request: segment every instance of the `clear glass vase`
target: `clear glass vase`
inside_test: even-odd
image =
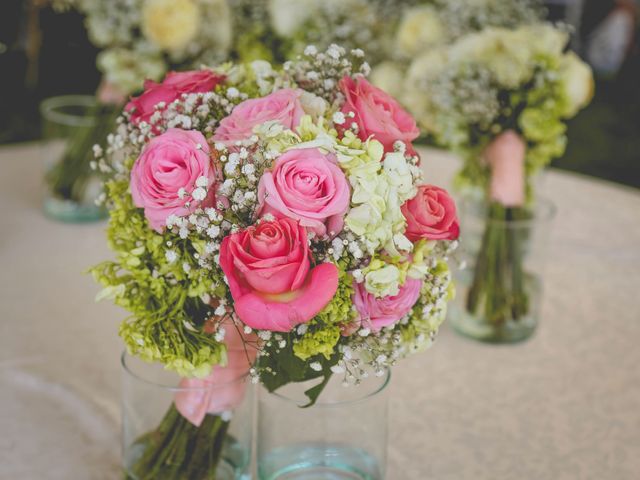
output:
[[[333,375],[313,406],[305,407],[309,402],[304,392],[319,382],[315,381],[288,384],[272,393],[261,389],[258,405],[257,463],[259,480],[299,480],[303,479],[324,480],[377,480],[385,478],[387,437],[387,387],[391,376],[387,369],[381,377],[369,376],[359,385],[342,386],[343,375]]]
[[[91,168],[93,157],[93,145],[104,144],[107,135],[114,129],[117,112],[116,107],[101,105],[93,96],[83,95],[68,95],[49,98],[43,101],[40,106],[42,121],[42,155],[45,162],[47,191],[44,202],[45,213],[50,217],[60,221],[75,222],[95,221],[106,217],[106,209],[96,205],[96,200],[102,192],[102,187],[98,172]]]
[[[556,210],[552,202],[546,199],[538,199],[533,206],[507,208],[495,202],[486,202],[478,196],[468,196],[460,203],[461,237],[461,247],[459,255],[466,266],[456,273],[456,298],[450,307],[449,320],[454,329],[465,336],[490,343],[511,343],[525,340],[533,334],[539,321],[543,281],[543,274],[548,238]]]
[[[205,385],[200,381],[186,381],[174,373],[165,370],[161,364],[146,362],[124,353],[122,357],[123,375],[123,464],[126,478],[134,480],[161,480],[206,479],[227,480],[236,479],[249,480],[253,434],[254,409],[253,394],[254,389],[247,375],[224,379],[214,385]]]

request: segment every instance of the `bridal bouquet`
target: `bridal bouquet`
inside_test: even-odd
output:
[[[445,190],[423,182],[413,142],[419,132],[413,119],[392,97],[368,83],[362,50],[349,51],[332,44],[324,53],[310,46],[301,57],[276,71],[265,61],[169,74],[160,84],[152,83],[128,104],[105,150],[97,150],[99,167],[110,172],[105,201],[110,209],[109,242],[118,257],[91,269],[104,288],[98,297],[112,299],[131,313],[119,330],[129,352],[180,374],[188,385],[211,385],[243,372],[272,391],[288,383],[317,379],[320,383],[306,392],[311,405],[332,375],[341,376],[346,385],[358,383],[362,375],[381,375],[402,356],[428,347],[442,322],[452,290],[446,256],[455,248],[459,230],[455,205]],[[143,453],[131,468],[138,478],[151,478],[171,457],[176,479],[199,460],[190,458],[193,442],[215,442],[225,433],[229,418],[210,424],[198,437],[202,420],[233,409],[236,394],[223,406],[182,394],[150,440],[141,439]],[[158,449],[173,449],[170,455],[158,454]]]
[[[409,71],[404,99],[411,104],[420,124],[432,142],[459,153],[465,162],[458,176],[461,184],[480,188],[488,199],[487,227],[483,236],[466,305],[468,313],[484,318],[491,326],[524,319],[531,313],[526,274],[522,266],[528,235],[520,226],[534,217],[533,179],[538,171],[565,151],[567,121],[589,102],[593,91],[591,69],[573,53],[566,50],[569,35],[565,30],[547,23],[536,23],[512,29],[494,27],[464,36],[449,46],[417,60]]]

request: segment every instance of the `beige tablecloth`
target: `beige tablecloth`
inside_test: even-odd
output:
[[[444,327],[433,349],[404,361],[394,370],[391,399],[388,480],[500,480],[593,479],[630,480],[640,478],[640,198],[639,192],[572,174],[551,172],[544,188],[560,209],[550,243],[542,322],[536,335],[527,343],[511,346],[491,346],[467,341]],[[36,145],[0,148],[0,480],[62,479],[119,479],[119,356],[121,347],[116,328],[124,313],[108,303],[93,303],[98,288],[83,270],[108,256],[102,224],[68,225],[46,220],[40,211],[42,167]],[[428,181],[446,185],[456,164],[453,159],[432,150],[423,154]]]

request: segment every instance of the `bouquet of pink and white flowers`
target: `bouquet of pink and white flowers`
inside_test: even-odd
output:
[[[288,383],[318,378],[321,384],[334,375],[343,376],[345,384],[358,383],[360,375],[381,374],[405,354],[428,347],[444,317],[452,289],[446,256],[455,248],[459,230],[455,205],[445,190],[423,183],[418,156],[411,143],[419,134],[414,120],[394,99],[365,80],[368,68],[359,49],[348,53],[334,44],[324,53],[310,46],[303,55],[277,71],[264,61],[170,74],[160,83],[148,83],[144,92],[129,102],[105,151],[98,150],[98,167],[110,173],[105,201],[112,213],[107,235],[118,259],[95,266],[92,272],[105,289],[99,294],[132,312],[119,331],[130,353],[179,373],[188,385],[214,385],[229,372],[246,374],[272,391]],[[168,414],[160,432],[173,431],[175,422],[189,423],[195,431],[207,415],[232,410],[238,392],[232,392],[225,407],[185,395],[175,397],[174,408],[182,415]],[[149,478],[160,455],[144,455],[135,468],[138,478]],[[226,420],[210,431],[209,436],[223,435]],[[311,405],[321,393],[321,387],[307,391]]]

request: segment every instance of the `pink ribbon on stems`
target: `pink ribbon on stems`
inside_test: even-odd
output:
[[[97,90],[96,95],[99,102],[105,105],[109,105],[120,106],[124,105],[125,101],[127,100],[127,96],[119,87],[103,78]]]
[[[177,409],[187,420],[198,428],[208,413],[217,414],[232,410],[240,404],[245,396],[246,382],[242,377],[247,374],[256,357],[257,351],[255,345],[247,345],[248,341],[257,342],[255,334],[245,335],[241,330],[243,325],[237,325],[229,319],[220,324],[225,328],[225,337],[224,342],[227,348],[227,366],[214,366],[211,374],[203,378],[188,378],[182,379],[179,385],[180,391],[175,395],[174,402]]]
[[[515,207],[523,205],[525,200],[525,163],[526,145],[523,139],[513,130],[507,130],[495,138],[485,149],[484,156],[491,169],[490,194],[492,199],[507,207]]]

